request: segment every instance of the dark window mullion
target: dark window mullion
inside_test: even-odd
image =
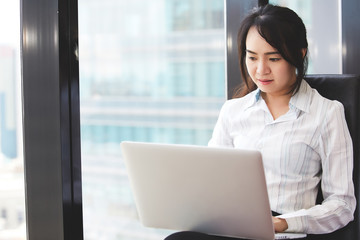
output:
[[[226,64],[227,98],[232,98],[233,89],[237,86],[242,82],[239,67],[238,55],[237,46],[237,34],[242,20],[249,12],[252,9],[260,4],[260,3],[265,1],[249,0],[225,0],[225,19],[226,53]]]
[[[33,240],[51,239],[58,240],[83,239],[82,228],[81,183],[79,118],[78,63],[74,51],[77,44],[77,1],[63,0],[27,0],[21,2],[22,57],[23,118],[24,132],[24,155],[27,223],[28,239]]]

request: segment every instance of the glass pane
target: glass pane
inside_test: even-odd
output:
[[[13,240],[26,239],[25,218],[25,200],[22,142],[21,98],[20,63],[20,12],[19,1],[10,1],[0,0],[0,30],[1,34],[0,43],[0,240]]]
[[[223,0],[102,0],[79,0],[80,91],[81,101],[81,123],[84,231],[85,239],[162,239],[169,231],[149,229],[141,226],[138,219],[126,173],[121,157],[120,142],[125,140],[187,144],[206,145],[210,137],[221,106],[225,99],[225,57]]]
[[[315,0],[317,1],[309,0],[269,0],[270,3],[288,7],[295,11],[302,19],[307,29],[307,33],[309,48],[309,67],[307,73],[310,74],[333,74],[342,73],[342,52],[341,29],[341,0]]]

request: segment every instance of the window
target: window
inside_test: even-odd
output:
[[[23,95],[24,99],[27,104],[23,106],[24,118],[26,146],[30,146],[32,150],[30,155],[26,150],[27,162],[26,168],[27,172],[26,180],[27,184],[27,198],[33,201],[27,203],[32,213],[28,217],[29,236],[39,239],[58,239],[62,238],[63,234],[67,234],[66,239],[73,239],[72,236],[76,235],[75,239],[81,239],[82,233],[79,229],[81,229],[82,221],[78,217],[82,214],[75,214],[75,217],[69,214],[65,216],[62,212],[57,210],[65,207],[66,212],[79,213],[81,206],[81,199],[79,199],[78,183],[80,182],[80,178],[69,179],[70,175],[75,172],[77,178],[79,170],[78,165],[80,161],[77,156],[74,158],[76,162],[75,166],[68,167],[69,162],[67,157],[61,158],[58,156],[68,154],[67,150],[75,145],[74,149],[78,151],[77,141],[75,144],[68,140],[60,142],[59,137],[59,128],[69,134],[68,124],[69,118],[69,111],[61,112],[58,102],[69,104],[69,98],[59,100],[58,91],[61,84],[59,78],[71,81],[77,88],[77,74],[72,74],[71,77],[59,75],[58,52],[67,58],[65,62],[60,63],[60,67],[71,72],[68,65],[70,61],[77,60],[77,55],[73,50],[68,42],[74,43],[77,38],[77,13],[76,2],[71,0],[65,1],[50,0],[48,1],[32,0],[22,1],[22,7],[23,31],[29,37],[23,39],[23,49],[22,53],[23,65],[23,77],[27,80],[23,90],[26,94]],[[92,18],[97,18],[97,10],[87,14],[87,19],[84,18],[83,4],[87,10],[88,4],[94,4],[94,0],[88,1],[80,0],[79,8],[80,14],[79,16],[81,32],[80,41],[80,56],[82,81],[86,71],[86,65],[84,61],[91,62],[91,57],[83,55],[87,52],[89,53],[95,49],[87,48],[83,41],[87,41],[84,34],[84,27],[87,27],[89,31],[97,25],[97,20],[92,21]],[[351,1],[342,1],[343,9],[346,13],[342,16],[347,20],[343,26],[343,34],[347,49],[356,49],[357,39],[354,34],[345,34],[353,31],[346,31],[354,28],[353,22],[357,15],[350,13],[358,11],[349,11],[357,8],[356,4]],[[237,22],[238,16],[244,14],[244,6],[254,6],[258,1],[249,0],[247,1],[224,1],[228,3],[241,3],[240,9],[228,8],[226,16],[230,16],[231,22]],[[85,219],[86,239],[95,239],[128,238],[121,235],[108,237],[108,234],[101,235],[101,231],[100,226],[93,231],[87,231],[92,225],[88,224],[91,219]],[[347,51],[344,61],[345,72],[359,69],[356,67],[357,51]],[[105,148],[111,144],[106,143],[97,148],[87,148],[83,153],[87,155],[86,151],[93,152],[95,157],[109,154],[113,148]],[[129,137],[133,132],[132,130],[120,128],[122,132],[121,139]],[[127,1],[126,3],[119,0],[118,1],[122,8],[132,7],[131,4],[139,1]],[[82,95],[82,106],[86,103],[85,98],[86,88],[83,81],[81,93]],[[233,74],[228,71],[228,79],[227,84],[231,83],[229,76],[233,76],[237,79],[233,83],[238,81],[240,75]],[[89,170],[89,161],[91,164],[91,158],[85,157],[83,165]],[[75,101],[70,103],[72,109],[77,109],[77,94],[75,93]],[[121,86],[120,91],[128,91],[127,86],[117,81],[115,82]],[[63,199],[62,190],[75,189],[67,195]],[[110,24],[101,26],[105,29],[110,27],[115,29],[119,28],[112,23]],[[87,212],[93,210],[87,208],[88,204],[90,198],[86,198],[84,207]],[[85,140],[86,126],[83,124],[82,129],[82,138]],[[119,10],[115,9],[113,12],[110,5],[106,15],[112,12],[116,15]],[[113,82],[110,88],[105,88],[110,92],[118,86]],[[40,116],[44,120],[39,124],[33,124]],[[97,34],[89,36],[91,41],[96,41]],[[60,8],[60,19],[53,15]],[[109,134],[115,138],[119,134],[113,134],[113,131],[109,129]],[[10,2],[6,2],[6,8],[1,8],[2,11],[6,12]],[[132,27],[126,22],[122,25],[129,25],[126,29],[131,32]],[[65,164],[67,168],[62,173],[61,164]],[[100,5],[106,5],[109,1],[101,1]],[[99,68],[100,65],[90,65],[89,70],[93,67]],[[96,74],[89,76],[89,80],[96,78]],[[99,88],[93,87],[92,90],[97,91],[101,89],[99,84]],[[106,154],[101,154],[101,149],[107,150]],[[94,202],[98,205],[102,204],[94,198]],[[3,24],[9,25],[9,21],[2,21]],[[39,129],[43,131],[41,136],[38,135]],[[220,92],[216,90],[216,86],[212,86],[213,91]],[[122,193],[128,190],[120,187]],[[95,99],[99,97],[96,93],[92,98]],[[88,191],[92,191],[91,186],[88,184]],[[60,23],[65,24],[69,25],[59,27]],[[36,111],[39,107],[41,104],[41,112]],[[97,234],[102,236],[98,238],[94,237]],[[151,1],[153,5],[159,1]],[[38,40],[37,44],[33,44],[34,40]],[[74,120],[76,126],[77,119],[77,115]],[[66,223],[65,230],[61,227]],[[106,161],[100,161],[106,166]],[[55,194],[45,194],[52,191]],[[101,227],[107,224],[101,222]],[[43,167],[39,170],[39,163]],[[73,200],[69,206],[69,199]],[[72,39],[69,41],[69,32]],[[202,2],[199,0],[194,0],[194,2]],[[69,13],[73,18],[67,17]],[[59,42],[63,44],[60,49]],[[96,64],[101,64],[102,59]],[[83,147],[88,143],[83,142]],[[101,174],[100,178],[107,174]],[[38,87],[32,88],[33,84]],[[3,34],[0,41],[4,39]],[[95,210],[89,214],[96,213]],[[234,14],[229,14],[233,10]],[[57,137],[55,141],[53,135]],[[97,192],[96,187],[93,192]],[[90,233],[94,233],[91,238]],[[233,31],[236,35],[237,30]],[[72,22],[68,24],[69,19]],[[81,113],[84,114],[84,108]],[[90,133],[96,133],[91,130]],[[207,138],[208,132],[205,133]],[[18,32],[16,28],[12,28]],[[131,124],[130,120],[127,124]],[[46,181],[46,185],[42,184]],[[0,193],[0,197],[4,196]],[[64,178],[66,182],[62,181]],[[148,233],[147,236],[151,237]]]
[[[210,137],[221,106],[225,99],[225,80],[224,5],[223,0],[135,0],[131,1],[117,0],[79,0],[79,31],[81,118],[82,164],[84,228],[85,239],[123,239],[159,239],[170,232],[143,228],[139,223],[125,169],[121,159],[120,142],[125,140],[206,145]]]
[[[1,6],[0,11],[0,30],[2,33],[0,40],[0,210],[0,239],[7,239],[11,240],[20,239],[26,239],[25,226],[25,218],[18,219],[19,211],[24,217],[25,211],[24,175],[23,166],[22,143],[21,97],[20,64],[20,12],[19,1],[0,1]]]

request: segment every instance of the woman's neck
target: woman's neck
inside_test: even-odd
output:
[[[291,94],[281,95],[270,95],[272,94],[262,92],[261,95],[264,100],[266,103],[269,110],[272,115],[274,120],[283,115],[287,113],[289,109],[289,102],[291,98],[292,95]]]

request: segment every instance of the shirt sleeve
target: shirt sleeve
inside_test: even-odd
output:
[[[229,114],[228,110],[229,106],[229,101],[227,101],[222,107],[220,111],[218,119],[214,128],[212,136],[209,142],[208,141],[208,146],[217,147],[233,147],[233,142],[229,132],[230,125],[229,122]]]
[[[317,151],[321,157],[322,171],[322,176],[321,185],[324,201],[320,204],[308,209],[304,209],[291,213],[278,216],[287,220],[288,226],[287,232],[305,232],[311,234],[318,234],[329,233],[345,226],[352,220],[356,205],[356,200],[354,194],[354,187],[352,179],[353,163],[353,149],[352,142],[345,119],[344,109],[341,103],[334,101],[327,113],[323,123]]]

